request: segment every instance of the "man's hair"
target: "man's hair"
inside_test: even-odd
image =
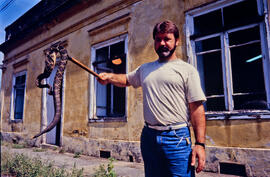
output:
[[[167,20],[163,22],[161,22],[156,24],[153,31],[153,38],[155,39],[156,34],[161,33],[173,33],[176,40],[177,39],[179,38],[179,31],[176,25],[172,22],[168,20]]]

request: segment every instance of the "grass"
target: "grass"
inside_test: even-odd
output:
[[[27,147],[23,144],[12,144],[12,148],[17,149],[22,149]]]
[[[33,152],[46,152],[48,150],[40,148],[39,148],[35,148],[34,147]]]
[[[15,176],[24,177],[30,177],[28,176],[35,177],[53,177],[57,176],[58,177],[82,177],[83,171],[83,169],[76,169],[75,164],[71,172],[68,172],[66,169],[53,167],[53,163],[43,162],[38,158],[30,158],[22,154],[14,154],[14,155],[7,153],[3,153],[1,157],[1,174],[11,174]]]
[[[1,139],[1,146],[5,146],[8,147],[12,144],[5,141],[2,141]]]
[[[2,141],[1,144],[1,146],[5,146],[10,148],[17,149],[29,148],[30,147],[26,142],[22,143],[11,143],[6,141]]]
[[[64,167],[60,168],[56,168],[53,163],[49,162],[43,162],[38,158],[30,158],[23,154],[19,154],[1,153],[1,176],[5,174],[5,175],[21,177],[59,177],[83,177],[83,169],[76,169],[75,163],[71,171],[66,170]],[[110,162],[107,164],[102,164],[97,168],[92,176],[95,177],[115,177],[117,176],[114,170],[113,162],[115,159],[109,157]],[[17,149],[27,148],[27,145],[23,144],[14,144],[6,142],[1,142],[1,145]],[[34,148],[33,151],[36,152],[43,152],[47,149],[38,148]],[[75,152],[73,157],[78,158],[81,156],[82,152]],[[65,153],[65,151],[62,147],[59,151],[59,153]],[[56,150],[58,149],[53,149]]]

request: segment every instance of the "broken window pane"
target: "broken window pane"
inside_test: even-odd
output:
[[[257,101],[266,101],[264,80],[263,67],[261,51],[261,47],[260,43],[255,43],[251,44],[237,47],[231,48],[230,52],[231,52],[232,75],[233,83],[233,90],[234,108],[239,109],[243,108],[243,106],[250,102]],[[262,106],[261,109],[265,109]]]
[[[229,33],[229,44],[230,46],[235,45],[242,44],[254,41],[259,41],[260,39],[260,35],[259,26],[257,26],[255,27],[243,30],[240,30],[235,32]]]
[[[217,49],[221,49],[221,47],[220,36],[216,37],[215,37],[204,40],[198,41],[195,42],[195,47],[196,53],[198,53],[211,50]]]
[[[208,111],[221,111],[225,110],[225,102],[224,97],[218,97],[214,98],[207,98],[207,100],[205,104],[205,110]]]
[[[259,17],[257,7],[257,1],[255,0],[246,0],[227,7],[224,7],[223,11],[224,21],[224,27],[227,29],[234,28],[232,27],[237,27],[257,22]]]
[[[214,52],[202,55],[197,55],[197,60],[198,70],[200,74],[201,82],[202,87],[207,97],[206,107],[207,111],[217,111],[224,110],[225,108],[224,96],[223,85],[222,66],[221,53],[219,50],[218,52]],[[219,104],[216,103],[217,100]]]
[[[194,34],[198,36],[206,35],[216,33],[221,31],[222,29],[222,21],[221,10],[217,10],[194,18],[194,26],[195,32]]]
[[[267,107],[267,103],[265,94],[263,93],[255,93],[257,94],[241,95],[237,95],[233,96],[234,102],[234,108],[235,110],[248,109],[260,109],[260,110],[264,109],[268,109]]]

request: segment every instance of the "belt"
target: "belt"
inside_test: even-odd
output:
[[[174,130],[179,129],[183,127],[187,127],[187,124],[185,123],[179,123],[168,125],[149,125],[149,124],[145,122],[145,126],[149,128],[161,131],[172,130]]]

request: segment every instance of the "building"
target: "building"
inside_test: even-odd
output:
[[[207,171],[252,176],[267,176],[270,172],[270,138],[269,134],[270,128],[270,49],[269,2],[265,0],[192,0],[188,1],[168,0],[117,0],[113,1],[91,0],[61,0],[57,1],[43,0],[12,24],[6,28],[6,41],[1,45],[0,49],[4,54],[1,96],[1,132],[3,140],[25,141],[33,145],[49,144],[62,146],[65,150],[103,157],[114,157],[121,160],[141,162],[139,143],[141,130],[144,124],[142,106],[142,89],[126,88],[119,88],[112,86],[100,86],[94,77],[72,63],[68,63],[65,74],[62,95],[62,120],[56,129],[36,140],[30,138],[46,126],[53,114],[52,98],[47,95],[47,91],[35,87],[35,80],[38,75],[43,72],[45,57],[43,53],[51,44],[60,41],[65,41],[68,54],[98,72],[105,71],[111,71],[123,73],[131,71],[143,63],[155,60],[157,56],[153,48],[152,30],[155,24],[165,19],[169,19],[176,23],[180,31],[180,45],[177,49],[177,55],[182,59],[196,66],[201,76],[201,83],[208,100],[205,105],[207,120]],[[110,60],[115,56],[120,56],[123,62],[120,66],[109,65]],[[47,82],[51,83],[54,77],[50,77]]]

